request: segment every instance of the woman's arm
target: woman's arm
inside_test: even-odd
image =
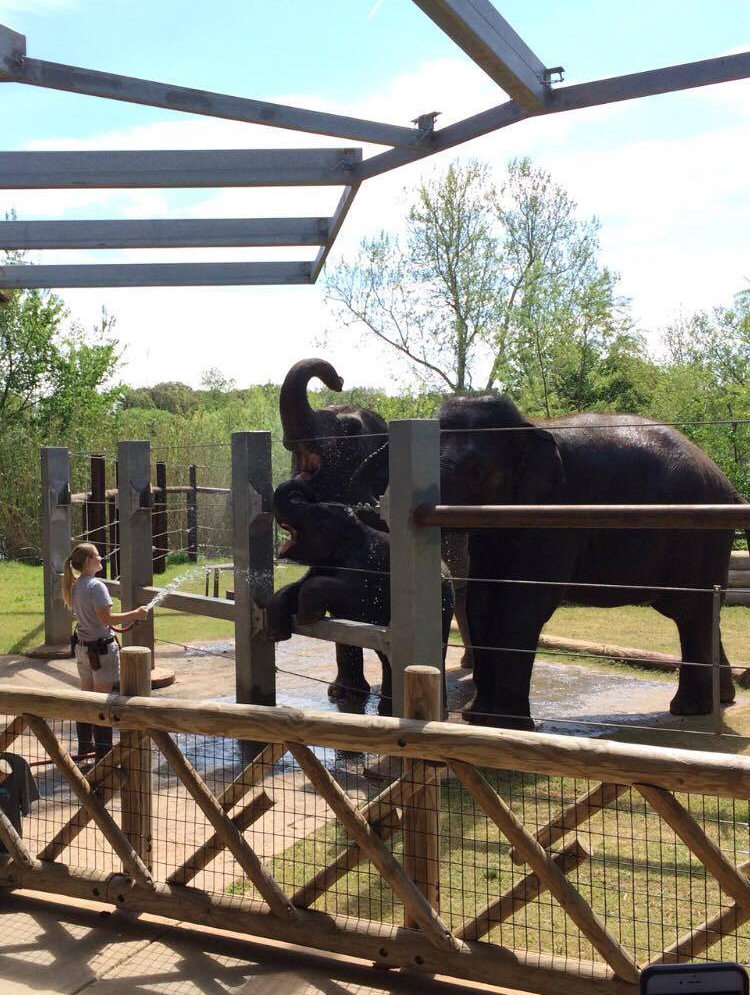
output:
[[[144,605],[130,611],[122,612],[113,612],[110,605],[105,607],[96,608],[96,615],[100,622],[105,625],[110,626],[114,623],[121,622],[125,622],[145,619],[148,615],[148,610]]]

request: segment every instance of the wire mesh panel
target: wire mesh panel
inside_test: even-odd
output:
[[[20,845],[14,844],[4,821],[0,833],[9,853],[0,872],[13,883],[13,868],[28,850],[27,873],[58,864],[77,880],[99,881],[130,880],[180,903],[179,895],[203,894],[212,907],[261,909],[270,904],[269,915],[325,914],[359,932],[364,921],[379,929],[408,925],[459,949],[466,942],[515,951],[514,956],[559,958],[574,971],[618,969],[617,964],[636,967],[670,958],[750,961],[750,916],[743,911],[750,849],[748,801],[734,798],[675,792],[649,785],[609,785],[593,779],[474,767],[458,760],[442,762],[280,742],[263,747],[231,737],[181,732],[118,733],[106,757],[77,752],[85,728],[70,720],[0,717],[2,758],[25,762],[31,778],[19,798]],[[147,837],[138,841],[137,798],[129,786],[140,762],[150,763],[151,819]],[[128,850],[128,838],[135,851],[145,855],[143,873]],[[139,748],[152,739],[151,751]]]

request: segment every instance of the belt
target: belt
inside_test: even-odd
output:
[[[88,648],[94,647],[98,648],[107,646],[114,642],[117,643],[117,640],[115,636],[105,637],[89,641],[81,640],[76,631],[74,635],[76,642]]]

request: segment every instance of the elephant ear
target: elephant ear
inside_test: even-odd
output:
[[[556,441],[550,432],[539,428],[535,428],[527,432],[518,433],[524,437],[524,450],[516,482],[516,502],[520,504],[531,504],[544,503],[557,486],[563,483],[565,479],[562,459]]]

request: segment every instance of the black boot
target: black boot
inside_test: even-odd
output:
[[[98,762],[106,756],[111,751],[113,743],[113,731],[112,727],[102,726],[94,726],[94,734],[96,761]]]
[[[76,722],[76,729],[78,744],[78,756],[82,758],[86,755],[94,752],[94,743],[92,735],[92,723]]]

